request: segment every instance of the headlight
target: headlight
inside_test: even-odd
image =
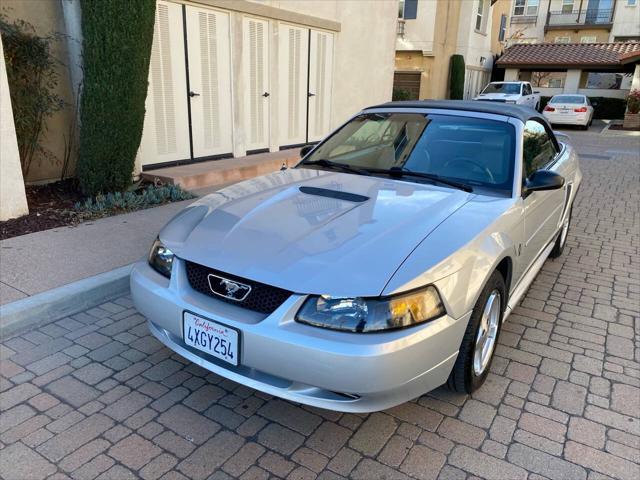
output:
[[[429,286],[421,290],[395,296],[370,298],[359,297],[349,298],[338,298],[326,296],[312,296],[306,300],[296,316],[296,321],[314,326],[330,329],[354,332],[377,332],[401,328],[420,324],[437,318],[445,314],[445,310],[435,286]]]
[[[156,239],[152,246],[148,257],[148,261],[151,267],[161,274],[169,278],[170,278],[174,254],[161,243],[159,239]]]

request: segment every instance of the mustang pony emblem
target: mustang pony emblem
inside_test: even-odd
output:
[[[207,278],[208,278],[209,287],[213,293],[228,299],[240,302],[246,299],[251,291],[251,286],[230,280],[210,273]]]

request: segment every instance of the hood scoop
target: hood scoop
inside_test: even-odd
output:
[[[346,192],[341,191],[322,188],[307,186],[299,186],[299,191],[306,194],[353,202],[356,203],[361,203],[369,200],[369,197],[362,195]]]

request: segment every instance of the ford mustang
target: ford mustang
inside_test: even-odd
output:
[[[167,347],[208,370],[246,386],[299,403],[340,411],[365,412],[380,410],[405,402],[444,384],[456,391],[469,393],[480,388],[488,374],[502,327],[548,257],[561,256],[566,243],[572,208],[582,177],[575,149],[555,135],[544,117],[530,107],[466,101],[413,101],[382,104],[361,111],[317,145],[303,147],[297,166],[230,186],[196,201],[173,218],[160,232],[147,258],[136,264],[131,275],[131,291],[136,308],[147,317],[150,330]]]

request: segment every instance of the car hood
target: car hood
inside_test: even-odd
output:
[[[375,296],[381,293],[390,278],[415,247],[444,220],[474,196],[459,190],[390,179],[299,168],[275,173],[236,184],[206,197],[195,203],[166,227],[159,235],[178,257],[236,275],[296,292],[334,295]]]

